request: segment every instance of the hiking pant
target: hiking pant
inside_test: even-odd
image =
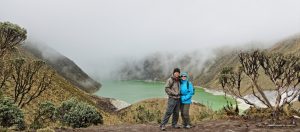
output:
[[[181,116],[183,123],[182,121],[183,125],[183,126],[192,125],[190,123],[190,119],[189,114],[190,104],[181,104],[180,106]]]
[[[162,121],[161,126],[165,126],[167,124],[170,117],[172,114],[172,126],[175,126],[177,124],[179,116],[180,104],[180,99],[176,99],[169,97],[167,106],[165,115],[164,116]]]

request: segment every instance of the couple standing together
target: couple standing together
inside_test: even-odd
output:
[[[182,122],[183,124],[183,128],[191,128],[190,120],[189,115],[190,104],[192,103],[191,99],[194,94],[194,89],[192,84],[188,79],[188,75],[186,72],[180,73],[180,69],[176,67],[173,71],[173,75],[167,80],[165,87],[165,91],[168,95],[169,96],[165,115],[164,116],[162,122],[160,126],[161,130],[166,130],[166,129],[165,125],[167,124],[170,117],[172,114],[172,127],[175,128],[180,128],[179,124],[178,126],[177,124],[179,116],[179,111],[181,111]]]

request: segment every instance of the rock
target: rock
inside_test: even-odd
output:
[[[128,103],[124,101],[116,99],[110,99],[111,104],[113,104],[117,109],[118,110],[125,108],[131,105],[131,104]]]

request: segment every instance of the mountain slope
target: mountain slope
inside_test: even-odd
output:
[[[93,96],[90,94],[81,89],[75,85],[70,81],[58,73],[52,66],[48,65],[46,65],[47,68],[40,70],[43,72],[47,72],[51,73],[54,72],[55,74],[52,79],[52,83],[49,89],[45,90],[40,96],[33,100],[27,105],[24,106],[22,110],[23,110],[25,114],[24,115],[26,124],[29,125],[32,123],[34,116],[33,116],[36,111],[38,107],[38,104],[47,101],[51,101],[54,105],[58,106],[63,101],[65,101],[72,98],[76,98],[81,101],[85,102],[96,107],[102,115],[103,116],[104,124],[115,124],[120,123],[120,121],[117,117],[117,116],[111,113],[116,108],[110,103],[109,99],[106,99]],[[26,49],[21,46],[17,48],[19,52],[9,54],[7,59],[13,59],[17,57],[21,57],[26,59],[27,60],[36,60],[40,58],[38,58]],[[14,89],[9,82],[7,87],[3,92],[3,95],[6,97],[14,98]],[[34,90],[36,86],[33,86]],[[12,80],[7,80],[10,82]]]
[[[240,65],[238,61],[238,57],[237,54],[238,52],[233,51],[223,54],[219,54],[217,58],[213,60],[210,60],[209,66],[208,64],[207,66],[207,70],[203,70],[201,74],[195,79],[198,81],[202,82],[203,86],[205,87],[212,88],[216,88],[220,89],[222,87],[221,86],[218,81],[218,77],[219,73],[222,69],[222,67],[229,66],[236,68]],[[296,34],[296,36],[291,37],[279,42],[275,44],[271,47],[265,50],[275,53],[276,52],[277,52],[285,54],[299,54],[300,52],[300,36]],[[268,90],[273,88],[273,85],[269,79],[264,75],[263,71],[258,71],[260,72],[259,83],[262,87],[263,89]],[[245,82],[242,82],[242,88],[249,87],[250,87],[250,80],[246,78],[245,77]],[[246,95],[249,91],[244,91]]]
[[[298,53],[299,55],[300,49],[300,34],[298,35],[296,35],[288,38],[277,43],[271,48],[269,50],[272,52],[280,52],[286,54],[293,54]]]
[[[75,85],[79,88],[87,92],[92,93],[100,89],[101,85],[100,83],[94,80],[87,75],[81,68],[76,65],[73,61],[47,46],[43,45],[36,45],[28,43],[23,46],[25,50],[31,53],[36,57],[39,59],[43,60],[49,65],[55,69],[58,73],[59,74]]]

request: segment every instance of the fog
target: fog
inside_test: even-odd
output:
[[[26,28],[28,32],[28,41],[47,45],[68,57],[78,64],[81,68],[89,74],[98,79],[104,79],[121,64],[123,60],[132,59],[140,59],[150,54],[159,52],[164,53],[171,53],[178,54],[190,52],[201,52],[203,56],[210,56],[210,51],[216,48],[224,46],[239,46],[255,42],[266,44],[271,44],[292,35],[300,32],[300,0],[294,0],[187,0],[91,0],[0,0],[0,21],[9,21]]]

